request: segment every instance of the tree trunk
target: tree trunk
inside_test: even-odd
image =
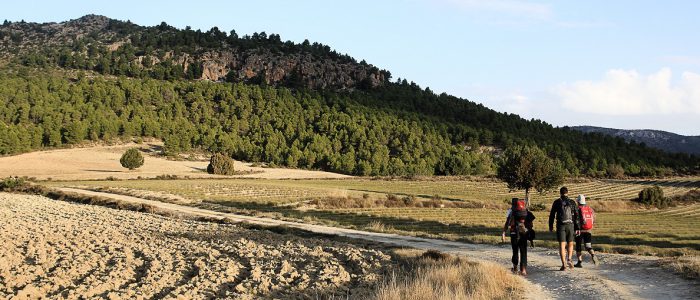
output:
[[[529,208],[529,202],[530,198],[529,193],[529,188],[526,188],[525,200],[526,202],[526,207]]]

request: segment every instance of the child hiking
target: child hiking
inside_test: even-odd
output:
[[[568,197],[568,190],[565,186],[560,189],[560,198],[554,201],[549,216],[549,230],[551,233],[554,229],[554,221],[556,216],[556,235],[560,245],[559,252],[562,265],[560,269],[562,271],[566,270],[566,265],[570,268],[574,267],[572,260],[574,244],[574,236],[578,234],[579,226],[578,207],[576,203]]]
[[[511,244],[513,252],[512,256],[513,272],[517,274],[519,265],[521,275],[526,276],[527,274],[527,242],[533,231],[533,222],[535,217],[527,208],[527,204],[524,199],[512,198],[512,205],[507,214],[506,221],[503,228],[502,239],[505,242],[506,231],[510,233]]]
[[[592,231],[595,220],[595,212],[590,206],[586,205],[586,199],[584,195],[578,195],[577,200],[578,204],[579,222],[581,225],[580,229],[580,234],[576,236],[575,245],[578,262],[574,266],[578,268],[582,268],[582,249],[584,245],[586,250],[589,253],[594,264],[597,264],[597,260],[592,245]]]

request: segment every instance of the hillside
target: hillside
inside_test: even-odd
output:
[[[573,129],[588,133],[595,132],[601,133],[612,136],[619,137],[629,141],[633,141],[639,143],[643,143],[648,146],[673,153],[684,153],[700,155],[700,136],[684,136],[669,132],[657,130],[628,130],[587,126],[574,126]]]
[[[407,80],[392,82],[390,73],[336,52],[321,44],[282,42],[278,35],[261,33],[240,37],[233,30],[229,35],[214,28],[206,32],[176,29],[165,23],[149,28],[90,14],[78,19],[60,23],[5,22],[0,28],[0,55],[6,62],[0,71],[0,156],[49,147],[61,147],[91,140],[128,139],[132,137],[154,137],[164,140],[166,153],[171,155],[196,149],[225,153],[239,160],[306,169],[317,169],[355,175],[458,175],[493,174],[498,150],[514,144],[536,144],[553,157],[572,175],[607,176],[610,170],[623,170],[627,176],[647,176],[698,173],[700,159],[684,154],[670,154],[619,138],[554,127],[539,120],[525,120],[516,115],[499,113],[480,104],[445,94],[438,95]]]
[[[206,32],[196,31],[189,29],[179,30],[164,23],[154,27],[145,27],[96,15],[87,15],[81,18],[59,23],[46,23],[6,22],[0,29],[0,57],[17,56],[25,65],[36,66],[57,65],[63,68],[93,70],[105,75],[124,75],[134,77],[150,77],[158,79],[205,79],[215,81],[245,82],[259,84],[269,84],[322,89],[371,88],[383,85],[391,77],[388,72],[333,51],[326,45],[306,41],[300,44],[282,42],[279,35],[262,33],[239,37],[235,31],[226,34],[215,27]]]

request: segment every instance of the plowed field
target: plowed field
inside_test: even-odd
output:
[[[39,298],[132,298],[143,299],[180,297],[185,298],[234,298],[247,299],[270,298],[314,298],[331,295],[357,297],[374,284],[390,262],[390,257],[381,252],[330,240],[305,238],[233,226],[167,218],[154,215],[55,201],[43,197],[0,193],[0,298]]]

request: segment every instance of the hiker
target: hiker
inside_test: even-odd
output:
[[[518,273],[518,264],[520,268],[520,275],[527,276],[527,242],[530,236],[535,237],[529,233],[534,232],[532,228],[535,217],[527,208],[526,202],[524,199],[512,198],[512,203],[511,208],[507,211],[506,221],[503,228],[502,237],[502,241],[505,242],[506,232],[509,231],[511,240],[511,244],[513,252],[512,258],[513,270],[512,268],[513,273]]]
[[[568,190],[565,186],[560,189],[560,198],[554,201],[549,216],[549,231],[552,232],[555,218],[557,222],[556,231],[557,239],[560,245],[559,250],[562,265],[560,269],[562,271],[566,270],[566,266],[573,268],[572,258],[574,247],[574,236],[579,234],[578,213],[578,207],[576,203],[568,197]]]
[[[580,228],[580,234],[577,235],[575,241],[575,245],[578,262],[573,267],[582,268],[582,249],[584,245],[586,250],[591,256],[593,263],[597,265],[597,260],[592,245],[592,236],[591,232],[595,221],[595,212],[590,206],[586,205],[586,199],[584,195],[578,195],[577,199],[578,205],[579,221],[581,225]]]

